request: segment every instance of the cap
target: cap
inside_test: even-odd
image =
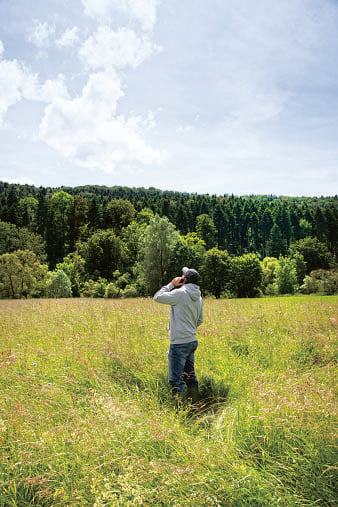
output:
[[[188,268],[189,267],[183,267],[182,269],[182,273],[183,273],[187,280],[187,283],[198,283],[200,276],[197,270]]]

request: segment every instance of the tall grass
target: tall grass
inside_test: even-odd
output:
[[[143,505],[166,506],[336,506],[335,478],[337,474],[335,422],[336,410],[335,376],[338,318],[338,297],[286,297],[255,300],[206,300],[204,304],[205,323],[199,328],[196,367],[202,399],[197,411],[188,406],[177,410],[171,399],[167,384],[168,308],[149,299],[117,300],[56,300],[0,301],[0,340],[0,506],[128,506]]]

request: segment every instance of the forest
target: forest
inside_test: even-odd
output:
[[[195,267],[200,273],[203,294],[216,297],[259,297],[265,295],[304,293],[334,294],[338,292],[337,249],[338,241],[338,197],[296,197],[265,195],[233,196],[186,193],[148,188],[89,186],[49,188],[0,182],[0,298],[53,297],[104,297],[108,298],[150,296],[161,286],[180,274],[183,266]]]

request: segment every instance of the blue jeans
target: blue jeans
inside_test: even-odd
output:
[[[194,353],[197,348],[198,344],[197,340],[192,342],[181,344],[170,344],[168,357],[169,363],[169,384],[171,384],[173,393],[184,392],[187,386],[192,387],[198,386],[198,384],[194,369]]]

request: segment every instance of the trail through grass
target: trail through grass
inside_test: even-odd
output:
[[[176,409],[171,399],[167,383],[167,362],[169,309],[148,299],[118,300],[29,300],[0,302],[0,506],[133,506],[137,505],[172,506],[336,506],[337,447],[336,436],[336,379],[338,312],[338,297],[286,297],[254,300],[206,300],[204,304],[205,323],[199,328],[196,367],[202,398],[198,411],[191,414],[191,406]]]

